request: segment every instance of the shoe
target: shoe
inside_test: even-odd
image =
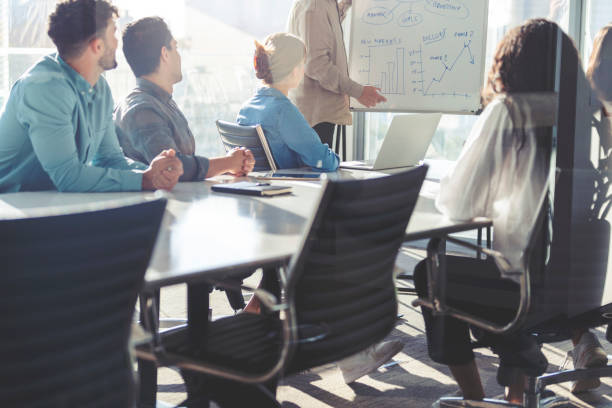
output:
[[[588,330],[581,337],[578,343],[574,347],[574,349],[568,352],[568,356],[572,358],[574,369],[582,369],[598,367],[602,367],[607,365],[607,356],[596,336]],[[578,393],[599,387],[601,383],[599,378],[587,378],[571,382],[571,393]]]
[[[382,342],[374,345],[354,355],[337,362],[337,364],[341,371],[346,384],[352,383],[359,378],[375,370],[388,361],[396,354],[402,350],[404,345],[402,341],[396,340]]]
[[[548,362],[541,350],[541,346],[537,344],[533,338],[529,337],[525,337],[516,340],[522,345],[519,351],[505,349],[497,345],[494,351],[500,355],[500,361],[497,376],[497,383],[503,386],[509,386],[516,383],[523,375],[534,377],[541,375],[547,370]]]

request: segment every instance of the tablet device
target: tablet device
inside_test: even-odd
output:
[[[304,173],[298,172],[276,171],[268,171],[270,172],[261,173],[254,176],[255,178],[265,180],[267,179],[272,180],[307,180],[316,181],[320,179],[320,173]]]
[[[216,184],[211,187],[212,190],[218,192],[241,194],[245,195],[264,196],[272,196],[291,193],[292,189],[292,186],[272,185],[270,183],[250,182],[243,181],[241,182]]]

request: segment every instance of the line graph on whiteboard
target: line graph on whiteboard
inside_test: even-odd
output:
[[[366,5],[356,7],[355,18],[359,26],[358,37],[352,39],[351,69],[356,70],[358,82],[380,88],[382,94],[399,98],[406,96],[424,101],[441,98],[462,99],[473,101],[479,98],[479,90],[481,82],[483,43],[482,25],[474,23],[481,17],[482,11],[470,9],[478,2],[474,0],[369,0]]]
[[[429,55],[429,61],[439,62],[438,71],[436,71],[436,63],[430,64],[430,71],[426,71],[424,60],[426,56],[421,45],[418,50],[411,50],[410,54],[413,58],[409,61],[412,68],[411,73],[416,76],[420,76],[420,78],[411,80],[413,93],[419,93],[423,96],[429,96],[433,97],[440,96],[444,96],[463,97],[467,98],[471,96],[469,93],[452,91],[443,91],[450,88],[444,81],[448,73],[454,72],[458,64],[468,64],[475,65],[475,59],[471,51],[471,36],[474,32],[471,32],[469,40],[463,42],[463,46],[454,59],[449,57],[448,53],[437,55]]]

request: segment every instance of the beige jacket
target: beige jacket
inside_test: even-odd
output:
[[[361,96],[364,87],[349,78],[348,70],[347,55],[344,44],[341,23],[351,5],[352,0],[343,0],[337,3],[337,0],[295,0],[288,20],[287,31],[303,39],[307,48],[307,53],[304,79],[296,89],[290,91],[289,96],[312,126],[322,122],[328,122],[344,125],[352,125],[352,117],[349,111],[349,96],[357,98]]]

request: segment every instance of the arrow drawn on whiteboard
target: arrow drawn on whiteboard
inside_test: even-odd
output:
[[[466,44],[465,42],[461,51],[450,66],[446,65],[443,61],[442,63],[444,66],[444,70],[438,79],[434,77],[423,93],[424,96],[429,95],[429,89],[433,86],[434,82],[441,83],[446,73],[453,70],[457,62],[466,50],[467,49],[469,53],[470,57],[470,63],[474,65],[474,58],[471,52],[470,46],[472,40],[469,40]]]

